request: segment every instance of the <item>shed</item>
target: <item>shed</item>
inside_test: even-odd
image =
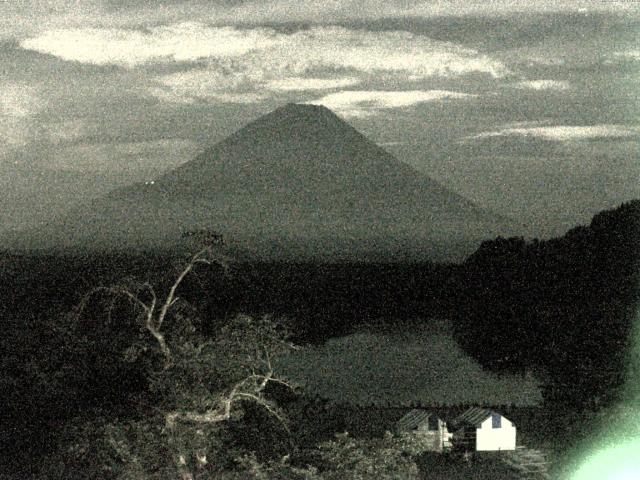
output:
[[[397,433],[410,439],[414,447],[415,453],[430,451],[440,452],[452,446],[450,440],[452,435],[448,430],[446,422],[441,419],[436,413],[422,409],[413,409],[396,422],[395,429]]]
[[[468,409],[454,420],[455,432],[453,438],[453,443],[458,446],[468,450],[483,451],[512,451],[516,449],[516,428],[513,423],[501,414],[492,410],[478,407],[473,407]]]

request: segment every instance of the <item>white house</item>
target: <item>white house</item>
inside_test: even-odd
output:
[[[512,422],[499,413],[491,410],[477,407],[472,407],[455,419],[455,426],[454,443],[470,450],[481,451],[507,451],[516,449],[516,427]]]
[[[413,409],[396,422],[395,427],[396,432],[408,439],[412,445],[412,449],[416,454],[428,451],[442,452],[443,450],[451,447],[451,439],[452,435],[449,431],[446,423],[437,414],[421,409]]]

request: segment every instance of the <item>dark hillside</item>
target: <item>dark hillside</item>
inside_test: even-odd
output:
[[[520,238],[498,239],[486,242],[461,266],[457,274],[458,300],[455,314],[458,338],[466,350],[488,367],[497,370],[514,370],[533,369],[549,374],[549,395],[567,402],[593,404],[607,403],[616,398],[623,383],[627,359],[630,352],[630,330],[633,324],[639,299],[640,261],[640,202],[636,200],[596,215],[589,226],[576,227],[559,239],[528,242]]]
[[[402,330],[403,320],[450,318],[459,345],[491,372],[530,371],[546,382],[545,400],[553,407],[569,407],[575,411],[601,407],[618,399],[624,385],[626,364],[631,344],[630,329],[635,319],[639,280],[640,201],[634,201],[595,216],[590,225],[573,229],[561,238],[545,241],[500,238],[483,243],[463,264],[399,263],[231,263],[228,274],[218,269],[202,269],[184,282],[178,294],[192,306],[187,316],[199,319],[203,332],[213,332],[236,312],[290,317],[297,343],[320,343],[332,337],[345,336],[367,325],[389,332]],[[126,305],[118,306],[109,320],[103,308],[87,312],[79,327],[69,328],[69,313],[89,289],[130,277],[147,280],[165,292],[185,256],[172,252],[97,255],[2,255],[0,285],[7,294],[0,307],[2,325],[0,387],[4,407],[0,446],[5,452],[46,451],[56,432],[70,418],[97,408],[123,415],[145,387],[138,364],[123,361],[126,347],[138,333],[127,327]],[[568,435],[563,423],[552,419],[549,424],[558,426],[564,438]]]

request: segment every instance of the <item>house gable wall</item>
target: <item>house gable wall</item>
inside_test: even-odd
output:
[[[476,431],[476,451],[515,450],[516,444],[516,429],[512,422],[502,416],[501,419],[501,428],[492,428],[492,418],[490,417],[483,421],[479,428]]]

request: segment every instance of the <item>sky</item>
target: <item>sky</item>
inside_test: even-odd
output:
[[[399,159],[484,207],[527,223],[539,238],[560,235],[577,224],[588,223],[594,213],[640,196],[640,127],[638,95],[640,67],[640,1],[489,1],[485,2],[388,0],[313,1],[305,0],[155,0],[26,0],[0,3],[0,186],[4,205],[0,210],[0,231],[29,227],[125,184],[150,180],[186,161],[255,118],[289,102],[324,104]]]

